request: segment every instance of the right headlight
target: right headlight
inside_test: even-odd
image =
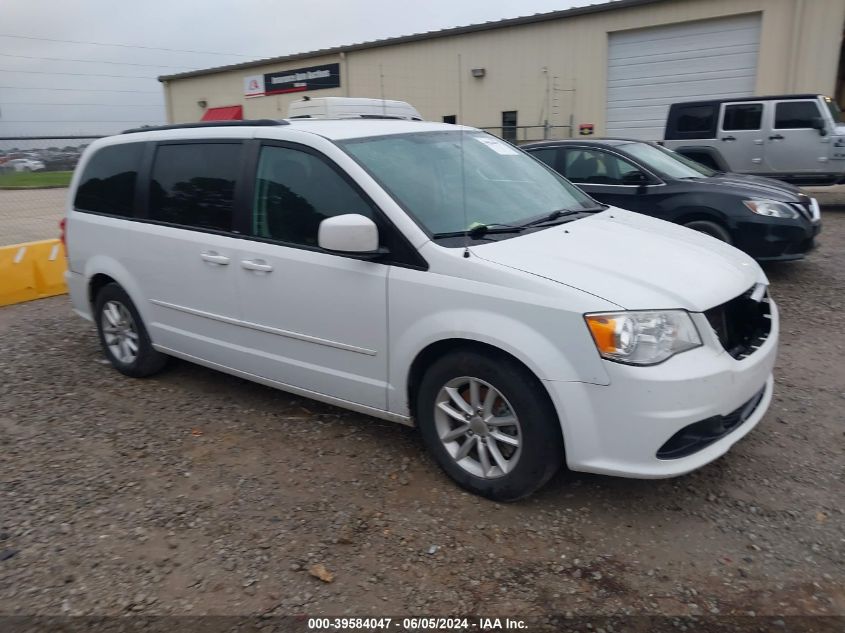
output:
[[[786,203],[768,200],[754,199],[744,200],[743,203],[747,208],[756,214],[771,217],[793,219],[799,217],[798,211],[790,205]]]
[[[605,359],[633,365],[653,365],[664,361],[676,354],[701,346],[702,342],[689,313],[684,310],[660,310],[586,314],[585,318],[599,353]]]

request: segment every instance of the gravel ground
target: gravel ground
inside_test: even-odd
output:
[[[498,504],[469,495],[454,486],[424,453],[415,430],[326,406],[185,363],[174,363],[163,375],[147,380],[126,379],[104,363],[91,325],[71,315],[65,296],[2,309],[0,315],[0,614],[429,614],[702,614],[845,614],[844,480],[845,328],[845,212],[825,212],[821,248],[805,261],[767,269],[784,319],[774,404],[760,426],[721,460],[691,475],[666,481],[639,481],[561,472],[539,495],[515,504]],[[321,581],[308,570],[322,564],[332,582]]]

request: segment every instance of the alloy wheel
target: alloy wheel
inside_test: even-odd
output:
[[[112,300],[104,304],[101,314],[101,325],[106,346],[114,357],[121,363],[130,364],[137,359],[139,347],[139,336],[136,324],[129,310],[120,302]]]
[[[448,453],[462,469],[477,477],[491,479],[505,476],[515,468],[521,454],[522,438],[521,426],[516,413],[502,393],[491,384],[477,378],[465,376],[450,380],[439,390],[434,407],[434,418],[437,435]]]

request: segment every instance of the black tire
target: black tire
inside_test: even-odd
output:
[[[714,222],[705,220],[697,220],[688,222],[683,226],[701,232],[715,238],[728,244],[732,244],[732,240],[730,235],[724,227]]]
[[[109,283],[101,288],[94,299],[94,319],[96,324],[101,346],[106,357],[115,369],[128,376],[138,378],[150,376],[162,370],[168,361],[168,356],[157,351],[153,348],[149,336],[141,318],[134,304],[122,287],[115,283]],[[131,317],[131,325],[134,329],[137,351],[132,360],[123,360],[117,356],[106,339],[107,334],[103,329],[109,327],[108,318],[104,312],[107,305],[114,306],[123,306]]]
[[[472,350],[460,350],[442,357],[427,370],[418,388],[416,400],[416,417],[423,441],[434,458],[447,474],[462,487],[472,492],[497,501],[512,501],[529,495],[544,485],[559,469],[565,461],[563,441],[558,418],[553,406],[541,383],[523,366],[504,355],[489,355]],[[520,452],[509,472],[487,479],[467,471],[446,448],[438,430],[435,411],[438,396],[448,383],[462,377],[471,377],[487,383],[504,397],[496,402],[507,404],[519,422]],[[493,443],[492,437],[477,437],[476,442]],[[452,425],[464,424],[447,417]]]

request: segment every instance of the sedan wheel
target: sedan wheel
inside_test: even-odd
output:
[[[731,236],[722,226],[714,222],[703,220],[690,221],[684,225],[689,228],[703,233],[728,244],[732,244]]]

